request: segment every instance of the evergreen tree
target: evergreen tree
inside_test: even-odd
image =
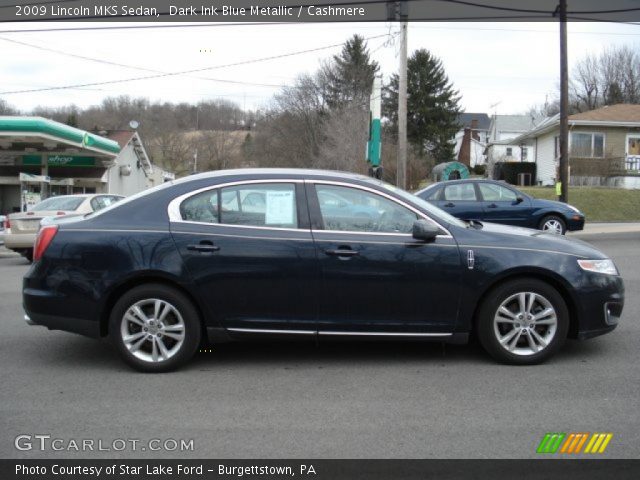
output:
[[[361,36],[356,34],[345,43],[340,54],[334,56],[332,64],[325,67],[325,77],[328,84],[326,89],[327,103],[331,108],[341,107],[346,104],[354,101],[368,105],[368,101],[371,91],[374,78],[379,69],[378,63],[371,60],[365,39]]]
[[[454,160],[454,148],[451,141],[458,129],[457,117],[460,112],[460,97],[445,73],[442,62],[425,49],[419,49],[408,59],[407,86],[407,138],[421,156],[429,152],[438,163]],[[398,75],[396,74],[391,77],[390,85],[385,88],[383,103],[383,114],[389,120],[391,129],[397,133]]]

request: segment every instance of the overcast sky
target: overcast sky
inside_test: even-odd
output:
[[[149,75],[153,72],[93,62],[6,41],[13,40],[77,55],[156,71],[171,72],[216,66],[322,47],[343,42],[356,32],[366,37],[383,36],[368,41],[372,57],[379,62],[385,78],[398,69],[398,40],[390,41],[388,36],[398,32],[398,24],[382,23],[217,26],[156,29],[1,33],[5,30],[120,25],[115,23],[90,24],[34,23],[23,25],[4,23],[0,28],[0,92],[109,81]],[[447,73],[462,96],[462,106],[467,111],[507,114],[520,113],[554,95],[559,77],[558,25],[551,23],[412,23],[409,27],[409,53],[418,48],[427,48],[442,59]],[[0,97],[21,110],[28,110],[38,105],[57,106],[74,103],[82,107],[99,103],[104,97],[121,95],[144,96],[154,100],[177,102],[223,98],[253,109],[266,106],[278,87],[222,83],[200,78],[207,78],[274,85],[291,84],[298,74],[314,72],[322,60],[340,51],[340,46],[329,49],[272,60],[210,70],[194,74],[65,90],[7,94],[0,93]],[[570,23],[569,28],[569,46],[570,64],[587,54],[615,45],[640,45],[640,25],[601,23]]]

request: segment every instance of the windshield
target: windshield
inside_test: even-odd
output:
[[[449,223],[463,228],[467,226],[466,223],[424,200],[423,199],[403,190],[388,183],[378,180],[371,180],[386,189],[395,193],[404,199],[417,205],[424,210],[435,219],[443,223]]]
[[[69,196],[62,196],[60,197],[53,197],[45,200],[37,204],[30,209],[32,211],[51,211],[55,210],[64,211],[75,211],[85,199],[85,197]]]

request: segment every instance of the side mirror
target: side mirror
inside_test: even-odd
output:
[[[412,235],[414,239],[421,240],[427,242],[433,241],[440,232],[440,229],[435,225],[425,220],[417,220],[413,225]]]
[[[524,200],[524,198],[519,196],[516,199],[515,203],[518,204],[522,203]]]

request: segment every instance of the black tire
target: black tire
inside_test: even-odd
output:
[[[142,372],[155,373],[166,372],[176,369],[185,364],[193,357],[200,345],[202,334],[202,327],[198,312],[190,300],[180,291],[162,284],[146,284],[134,288],[123,295],[116,303],[111,312],[109,322],[109,334],[111,339],[124,361],[133,368]],[[123,327],[125,313],[139,302],[152,301],[157,299],[168,304],[173,308],[165,318],[167,322],[178,324],[182,321],[184,334],[181,343],[170,338],[168,333],[164,333],[163,345],[166,349],[166,342],[172,343],[176,351],[163,360],[160,353],[160,359],[155,361],[142,359],[135,355],[125,343],[122,329],[137,328],[136,324],[129,322]],[[159,330],[156,325],[156,334],[143,333],[140,325],[140,331],[135,334],[152,339],[144,341],[143,348],[155,351],[154,336],[162,337],[163,330]],[[146,355],[145,351],[140,346],[138,355]],[[172,326],[167,323],[168,328]]]
[[[539,229],[545,231],[552,233],[558,233],[564,235],[567,229],[566,222],[564,219],[557,215],[546,215],[541,221],[539,225]],[[560,230],[559,232],[553,232],[548,229],[544,228],[550,224],[556,224]]]
[[[29,262],[33,262],[33,249],[28,249],[24,251],[23,255]]]
[[[545,361],[555,354],[565,342],[569,327],[569,311],[561,295],[554,287],[540,280],[523,278],[506,282],[489,292],[479,310],[476,327],[478,339],[483,347],[493,358],[502,363],[517,365],[534,365]],[[502,304],[520,293],[532,293],[537,295],[532,313],[543,311],[542,299],[549,303],[554,310],[556,321],[555,330],[550,341],[540,350],[536,352],[530,347],[529,338],[536,343],[536,334],[545,341],[551,335],[551,325],[537,325],[533,328],[528,328],[531,324],[522,325],[521,320],[516,319],[513,325],[500,323],[498,327],[494,321],[499,308]],[[504,338],[508,337],[511,331],[507,329],[520,330],[516,325],[525,327],[521,335],[515,334],[516,348],[512,351],[501,344],[497,336],[502,328],[506,328]],[[511,301],[517,302],[519,297]],[[535,329],[534,333],[527,332]],[[524,352],[531,349],[531,353]],[[520,354],[514,353],[520,350]]]

